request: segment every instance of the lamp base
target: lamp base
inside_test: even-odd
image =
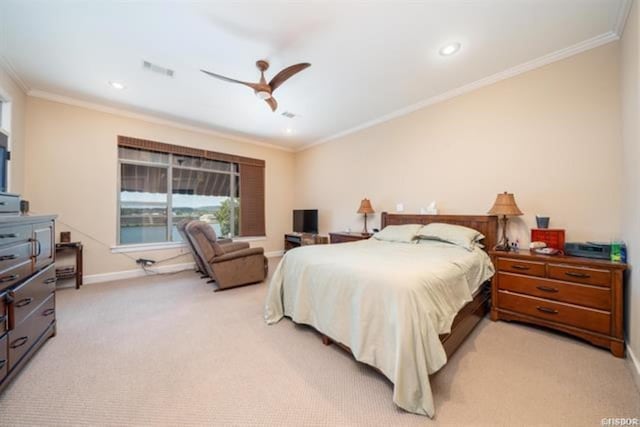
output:
[[[494,247],[493,250],[497,251],[501,251],[508,252],[512,251],[512,249],[509,245],[499,244]]]

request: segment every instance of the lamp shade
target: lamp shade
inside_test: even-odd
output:
[[[375,212],[373,208],[372,207],[370,200],[366,198],[364,198],[361,202],[359,209],[358,209],[357,213],[362,214],[370,214]]]
[[[487,214],[494,215],[517,216],[523,215],[523,213],[518,207],[515,201],[514,194],[505,192],[497,195],[496,201],[495,201],[493,206]]]

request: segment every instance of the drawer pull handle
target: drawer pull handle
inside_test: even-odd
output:
[[[29,338],[26,336],[24,336],[17,339],[11,343],[10,348],[13,349],[20,347],[25,344],[28,340]]]
[[[49,284],[54,283],[58,280],[54,277],[50,278],[49,278],[44,281],[45,284]]]
[[[513,269],[522,270],[528,270],[531,268],[527,266],[517,265],[513,264],[512,267]]]
[[[537,290],[538,289],[545,292],[556,293],[558,292],[558,289],[556,288],[551,287],[547,286],[537,286]]]
[[[572,277],[579,278],[590,278],[591,276],[587,274],[583,273],[569,272],[565,272],[565,275]]]
[[[42,314],[43,316],[47,316],[51,315],[55,313],[55,309],[51,308],[44,310]]]
[[[542,306],[538,306],[535,308],[539,311],[550,314],[558,314],[558,312],[557,310]]]
[[[29,305],[33,300],[33,298],[29,297],[27,298],[22,299],[15,303],[15,306],[19,308],[22,307]]]
[[[15,274],[7,276],[0,278],[0,283],[10,282],[19,278],[19,275]]]
[[[7,238],[16,238],[17,236],[18,235],[14,233],[10,233],[8,234],[0,234],[0,238],[2,239]]]
[[[0,202],[1,207],[2,206],[6,205],[6,202]]]
[[[18,256],[15,254],[10,254],[12,255],[8,255],[0,256],[0,261],[4,261],[16,259]]]

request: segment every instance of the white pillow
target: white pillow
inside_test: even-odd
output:
[[[466,227],[457,225],[441,223],[431,223],[421,228],[417,234],[420,239],[437,240],[451,243],[465,248],[470,251],[474,249],[485,236],[476,230]]]
[[[405,225],[388,225],[382,230],[374,234],[373,237],[378,240],[385,241],[394,242],[415,243],[417,236],[417,232],[423,227],[419,224],[407,224]]]

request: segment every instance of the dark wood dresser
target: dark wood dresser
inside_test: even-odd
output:
[[[595,345],[607,348],[617,357],[624,357],[623,306],[623,275],[626,265],[602,260],[564,256],[546,256],[533,254],[529,251],[513,252],[504,252],[494,251],[490,253],[497,271],[492,281],[492,300],[491,319],[515,320],[552,328],[584,339]]]
[[[55,335],[55,271],[54,216],[0,215],[0,390],[4,389],[11,379],[25,366],[27,362],[49,337]]]
[[[374,233],[367,233],[341,232],[329,232],[330,240],[330,244],[352,242],[356,241],[369,239]]]

